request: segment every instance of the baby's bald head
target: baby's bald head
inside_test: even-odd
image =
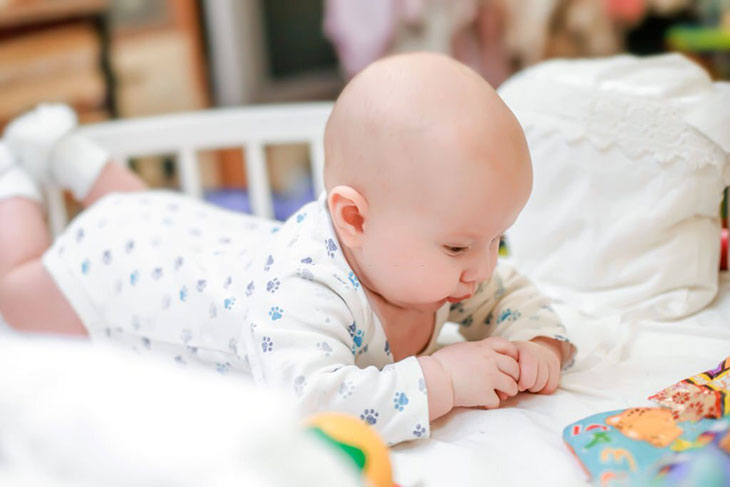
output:
[[[420,200],[424,192],[431,193],[437,186],[442,195],[454,194],[449,189],[460,191],[458,178],[444,178],[448,174],[460,174],[467,177],[475,171],[486,177],[522,173],[532,180],[529,155],[522,131],[516,119],[489,84],[471,69],[445,56],[429,53],[416,53],[389,57],[373,63],[348,84],[336,102],[325,130],[325,186],[329,193],[335,186],[346,185],[358,191],[373,206],[384,200],[391,204]],[[445,179],[454,181],[452,189]]]

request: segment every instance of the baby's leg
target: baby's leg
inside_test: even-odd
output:
[[[17,197],[6,199],[0,199],[0,221],[4,222],[0,229],[0,312],[5,320],[14,328],[21,331],[46,332],[76,335],[85,335],[86,331],[81,322],[41,262],[41,256],[50,244],[50,237],[43,216],[43,211],[39,203],[27,198]]]

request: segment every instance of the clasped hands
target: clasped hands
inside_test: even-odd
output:
[[[453,398],[453,406],[499,408],[500,402],[523,391],[545,394],[551,394],[556,390],[559,383],[562,355],[560,342],[546,337],[539,337],[529,341],[518,341],[512,342],[500,337],[490,337],[479,341],[458,343],[442,348],[432,355],[451,379]]]

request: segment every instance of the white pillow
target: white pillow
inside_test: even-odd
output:
[[[679,54],[641,58],[625,55],[593,60],[555,60],[542,63],[511,78],[498,91],[523,125],[532,154],[534,170],[534,190],[525,209],[507,236],[515,265],[549,294],[592,314],[619,312],[631,318],[676,319],[700,310],[713,299],[717,291],[720,239],[719,205],[723,188],[730,182],[730,83],[713,83],[704,70]]]

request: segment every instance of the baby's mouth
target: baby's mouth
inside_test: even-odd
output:
[[[472,296],[470,295],[472,294],[468,294],[460,297],[448,297],[446,300],[451,303],[455,303],[466,300],[467,299]]]

